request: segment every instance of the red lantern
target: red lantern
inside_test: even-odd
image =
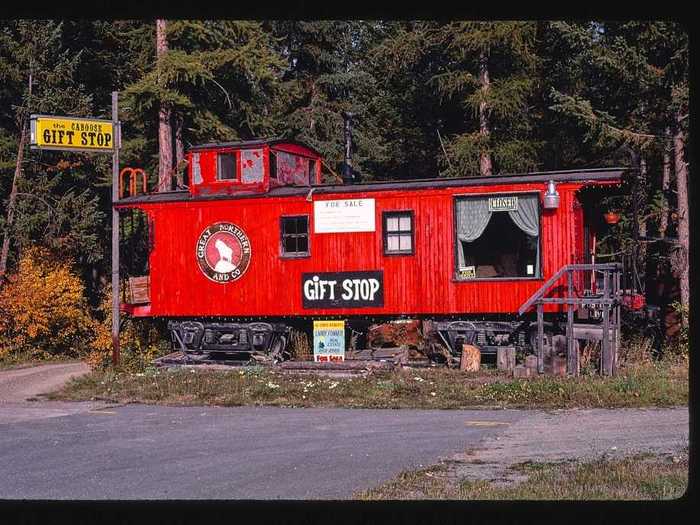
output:
[[[604,214],[605,221],[609,224],[613,225],[618,223],[620,219],[620,214],[619,214],[615,212],[608,212]]]

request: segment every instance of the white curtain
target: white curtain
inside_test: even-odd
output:
[[[538,195],[525,195],[523,196],[518,196],[518,203],[517,210],[508,212],[514,223],[529,236],[536,237],[539,235],[539,218]]]
[[[460,269],[465,265],[464,252],[462,245],[463,242],[472,242],[481,236],[486,228],[491,218],[492,213],[488,209],[488,198],[467,198],[456,201],[456,217],[458,244],[458,260]]]
[[[517,210],[508,212],[514,223],[531,238],[531,242],[535,245],[536,258],[535,261],[534,276],[539,276],[540,272],[539,233],[539,196],[534,195],[522,195],[518,196],[518,205]]]

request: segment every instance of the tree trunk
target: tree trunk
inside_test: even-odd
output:
[[[674,159],[677,188],[678,230],[678,239],[682,255],[681,259],[683,263],[679,265],[679,275],[681,303],[684,307],[688,307],[690,294],[688,265],[689,261],[689,199],[688,201],[687,163],[684,159],[685,138],[681,125],[681,115],[677,114],[673,139]]]
[[[482,150],[480,156],[480,174],[484,176],[492,175],[492,164],[490,152],[488,150],[490,131],[489,112],[488,103],[483,99],[479,104],[479,117],[480,125],[479,132],[482,138]],[[488,67],[488,56],[486,52],[481,52],[479,59],[479,78],[482,92],[485,96],[490,87],[490,83]]]
[[[171,110],[166,104],[161,103],[159,113],[159,158],[158,181],[158,191],[167,191],[171,189],[172,185],[173,152],[172,143]],[[156,48],[157,68],[160,68],[160,62],[163,56],[168,50],[166,34],[166,21],[159,18],[156,22]]]
[[[181,115],[175,115],[175,163],[177,182],[178,187],[184,187],[183,164],[185,159],[184,144],[182,136],[184,121]]]
[[[316,122],[314,116],[314,111],[313,106],[316,93],[316,82],[312,80],[311,86],[309,107],[310,113],[310,125],[309,127],[311,136],[314,136]]]
[[[14,221],[14,216],[18,191],[18,184],[22,171],[22,166],[27,130],[27,112],[21,117],[20,132],[20,137],[16,161],[16,165],[7,210],[6,222],[2,245],[0,252],[0,285],[2,285],[6,279],[7,263],[9,255],[9,249],[11,237],[11,231]],[[29,104],[31,104],[33,81],[33,73],[30,68],[28,79],[28,88]]]
[[[3,234],[2,248],[0,254],[0,286],[5,280],[11,235],[10,233],[14,220],[14,216],[16,205],[18,183],[21,175],[24,150],[26,133],[26,119],[21,126],[21,133],[16,160],[16,165],[8,204],[5,230]]]
[[[672,206],[671,202],[668,198],[671,180],[671,158],[672,144],[670,127],[666,126],[664,133],[664,137],[662,157],[662,176],[661,185],[662,193],[666,201],[666,207],[663,211],[659,219],[659,237],[663,239],[666,237],[670,212]],[[662,263],[662,254],[667,256],[669,245],[662,242],[657,244],[657,256],[656,274],[655,278],[656,282],[656,298],[659,304],[665,306],[670,303],[669,296],[667,265]]]
[[[668,195],[670,186],[671,172],[671,137],[670,128],[666,126],[664,137],[662,168],[662,182],[661,186],[664,197]],[[660,237],[665,238],[668,225],[668,221],[669,213],[667,208],[660,218],[659,231]],[[670,202],[668,207],[670,209]]]

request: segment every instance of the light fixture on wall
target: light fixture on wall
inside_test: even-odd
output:
[[[607,224],[613,225],[618,223],[620,220],[620,214],[616,212],[612,211],[608,211],[608,212],[604,214],[604,218]]]
[[[547,184],[547,189],[544,195],[544,209],[556,209],[559,207],[560,199],[559,193],[557,192],[555,184],[553,180],[550,180]]]

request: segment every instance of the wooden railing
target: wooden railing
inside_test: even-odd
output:
[[[521,316],[534,306],[537,311],[537,366],[539,374],[544,372],[544,304],[565,304],[567,313],[567,328],[566,332],[567,350],[567,373],[574,375],[579,375],[579,356],[574,347],[574,306],[591,305],[602,306],[603,312],[602,334],[601,373],[605,375],[614,375],[616,366],[620,331],[620,278],[623,267],[617,263],[607,263],[603,264],[570,264],[561,268],[530,297],[517,311]],[[573,272],[592,272],[591,282],[595,282],[595,272],[600,272],[604,275],[602,292],[577,298],[574,293]],[[546,297],[546,295],[565,274],[567,279],[566,292],[563,297]]]

